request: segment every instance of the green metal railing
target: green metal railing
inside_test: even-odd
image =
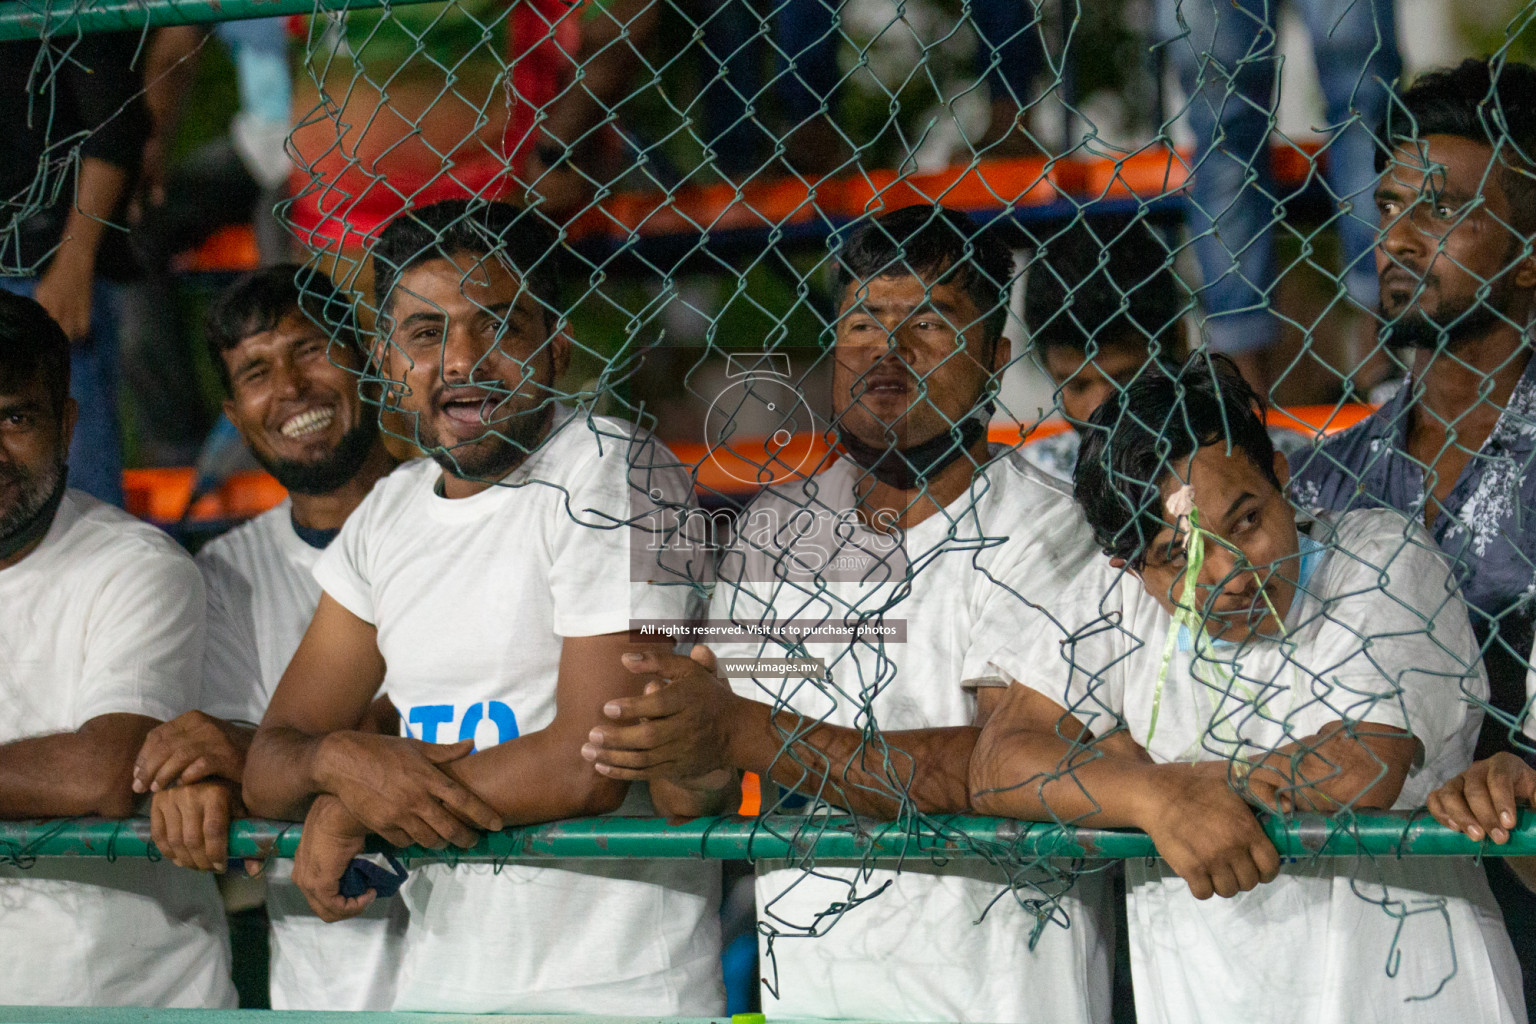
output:
[[[407,859],[475,862],[568,858],[749,859],[805,859],[877,861],[942,858],[1143,858],[1158,855],[1150,837],[1138,831],[1079,828],[975,816],[929,817],[920,829],[844,816],[769,816],[753,819],[726,817],[670,823],[664,819],[605,816],[508,829],[485,837],[473,849],[442,851],[413,847],[400,851]],[[1501,846],[1471,840],[1437,824],[1423,812],[1368,812],[1335,818],[1313,815],[1266,819],[1264,826],[1282,857],[1305,858],[1320,855],[1417,856],[1536,856],[1536,812],[1525,811],[1509,842]],[[0,823],[0,855],[12,860],[52,857],[156,857],[148,820],[67,819]],[[231,829],[230,857],[292,857],[299,846],[300,824],[257,819],[236,822]]]
[[[6,0],[0,3],[0,41],[8,41],[95,32],[134,30],[158,27],[355,10],[383,9],[426,3],[434,0],[176,0],[151,3],[144,0],[96,0],[92,2],[56,2],[52,0]]]

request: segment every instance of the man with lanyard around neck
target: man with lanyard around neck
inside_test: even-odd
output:
[[[376,413],[360,395],[356,380],[365,366],[350,305],[323,275],[297,265],[283,264],[254,272],[217,297],[206,321],[210,355],[227,395],[223,409],[258,461],[290,492],[277,507],[205,545],[196,558],[208,592],[208,637],[201,707],[151,731],[135,765],[135,791],[152,793],[152,833],[158,847],[177,865],[204,871],[225,871],[229,822],[245,813],[239,795],[246,751],[287,664],[313,616],[321,592],[312,571],[321,554],[375,483],[395,466],[382,441]],[[313,914],[291,879],[291,863],[275,860],[269,867],[267,906],[272,928],[270,994],[273,1009],[389,1010],[406,916],[401,901],[382,901],[357,919],[332,928]],[[380,731],[398,731],[386,699],[380,704]]]
[[[278,686],[250,750],[244,777],[244,798],[256,814],[306,820],[293,874],[317,914],[330,921],[355,916],[375,900],[376,890],[347,896],[339,883],[371,832],[396,845],[473,846],[481,829],[614,812],[655,814],[647,789],[603,777],[580,757],[581,744],[609,701],[640,692],[648,680],[625,671],[622,654],[669,648],[629,642],[634,618],[689,618],[696,584],[667,570],[628,525],[691,500],[689,477],[654,438],[629,424],[557,403],[571,342],[558,309],[557,238],[537,214],[500,203],[445,201],[403,214],[384,229],[372,252],[380,316],[372,362],[383,379],[386,405],[403,413],[431,458],[408,463],[374,487],[314,568],[323,592],[312,623]],[[705,1016],[722,1010],[717,864],[661,861],[564,860],[547,864],[428,864],[415,869],[401,891],[410,915],[394,1000],[395,1010]],[[376,736],[358,729],[381,685],[400,710],[405,736]],[[658,783],[650,788],[663,812],[699,814],[714,811],[694,794]]]
[[[1284,492],[1288,468],[1265,432],[1260,401],[1226,358],[1199,355],[1172,376],[1146,375],[1097,409],[1074,476],[1074,493],[1106,555],[1081,575],[1071,597],[1053,608],[1054,626],[1020,636],[992,665],[1009,690],[979,740],[971,774],[977,811],[1032,820],[1142,829],[1154,838],[1161,860],[1127,862],[1129,938],[1138,1019],[1145,1024],[1246,1021],[1524,1021],[1518,966],[1481,869],[1472,858],[1319,857],[1284,865],[1254,816],[1254,805],[1292,812],[1418,807],[1431,790],[1469,764],[1487,689],[1471,627],[1445,560],[1421,528],[1389,509],[1320,514],[1300,523]]]
[[[770,487],[742,516],[715,585],[710,623],[754,627],[801,623],[905,628],[905,637],[872,634],[824,646],[787,637],[695,648],[694,659],[666,656],[632,659],[632,671],[661,673],[669,682],[651,694],[615,703],[582,752],[608,777],[689,780],[728,769],[753,771],[774,784],[764,806],[795,810],[817,801],[881,819],[968,811],[967,771],[979,728],[1002,691],[976,685],[992,655],[1021,630],[1044,627],[1033,605],[1050,605],[1093,555],[1091,536],[1069,499],[1016,452],[990,449],[986,437],[995,385],[1012,354],[1003,330],[1013,272],[1009,250],[962,213],[924,204],[890,212],[858,228],[841,251],[832,404],[843,456],[810,478]],[[763,944],[769,1016],[933,1020],[1096,1022],[1109,1020],[1109,947],[1100,877],[1021,871],[1010,895],[1003,872],[978,862],[923,863],[919,857],[899,871],[818,860],[813,870],[780,862],[758,863],[759,932],[783,934]],[[825,655],[826,674],[740,672],[723,681],[710,671],[719,659],[798,655]]]
[[[0,291],[0,609],[0,818],[130,817],[139,802],[132,789],[133,759],[149,730],[196,705],[204,639],[204,588],[192,560],[162,532],[67,485],[66,455],[76,420],[76,402],[69,396],[70,342],[58,324],[33,300]],[[51,859],[26,866],[0,865],[0,990],[6,1002],[15,1004],[232,1008],[235,1004],[225,918],[213,880],[164,863]]]

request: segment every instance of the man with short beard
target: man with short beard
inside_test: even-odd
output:
[[[1094,558],[1091,533],[1069,498],[1017,453],[987,443],[994,388],[1013,351],[1005,330],[1013,269],[1008,247],[960,211],[921,203],[874,217],[850,234],[839,255],[831,405],[843,458],[766,489],[742,515],[714,586],[710,627],[735,625],[748,637],[681,656],[634,659],[635,672],[660,672],[669,684],[640,697],[615,702],[583,753],[612,779],[671,779],[693,787],[722,772],[753,771],[770,784],[763,805],[777,810],[834,807],[884,820],[969,811],[968,768],[979,732],[1003,692],[990,681],[989,659],[1019,635],[1047,628],[1045,614]],[[1044,867],[1005,874],[989,864],[959,861],[899,867],[759,861],[756,888],[763,958],[777,984],[765,987],[764,1009],[775,1017],[1095,1024],[1110,1019],[1109,918],[1102,879],[1092,871],[1075,879]],[[821,627],[851,624],[904,631],[802,646],[782,629],[787,620]],[[757,661],[804,653],[825,658],[825,670],[759,670]],[[750,667],[715,676],[715,659],[741,659]]]
[[[206,321],[210,356],[228,395],[223,409],[258,460],[290,493],[276,508],[207,544],[196,557],[208,594],[208,637],[201,707],[151,731],[135,764],[135,791],[152,793],[152,835],[159,849],[178,866],[219,873],[225,870],[229,822],[243,813],[238,790],[250,739],[320,600],[312,569],[349,515],[394,463],[382,444],[376,413],[361,399],[357,383],[364,364],[350,305],[322,274],[286,263],[250,274],[215,299]],[[398,900],[381,903],[359,919],[333,929],[316,917],[289,879],[289,862],[273,864],[266,900],[272,925],[270,995],[274,1009],[388,1010],[405,922]],[[333,969],[338,961],[352,965],[345,973]]]
[[[377,896],[344,897],[337,883],[371,831],[398,845],[473,845],[480,829],[613,812],[654,813],[646,788],[604,778],[581,758],[580,748],[608,702],[640,692],[648,680],[625,670],[621,654],[668,648],[628,640],[634,618],[686,618],[695,586],[685,575],[669,575],[625,523],[690,500],[689,477],[653,438],[629,424],[561,404],[555,382],[565,369],[571,342],[558,312],[557,238],[535,215],[501,203],[448,201],[403,214],[384,229],[372,252],[380,318],[372,361],[383,380],[386,404],[402,411],[430,458],[407,464],[374,487],[314,568],[322,593],[312,624],[277,688],[248,754],[243,793],[254,813],[306,820],[293,874],[318,914],[329,921],[353,917]],[[719,957],[718,864],[563,860],[550,865],[428,864],[415,869],[401,891],[411,915],[394,997],[395,1010],[705,1016],[724,1009]],[[381,684],[400,710],[405,736],[378,736],[357,729]],[[651,791],[673,813],[705,811],[688,792]]]
[[[1536,613],[1530,596],[1536,585],[1536,474],[1536,362],[1531,361],[1530,322],[1536,307],[1536,260],[1529,243],[1536,230],[1536,183],[1528,156],[1536,152],[1536,70],[1528,65],[1469,60],[1456,67],[1422,75],[1403,95],[1383,132],[1385,166],[1375,195],[1383,224],[1376,250],[1386,340],[1401,350],[1411,367],[1399,394],[1365,421],[1315,449],[1292,456],[1292,496],[1303,506],[1340,510],[1386,506],[1420,519],[1452,562],[1484,655],[1493,710],[1485,720],[1477,749],[1479,759],[1511,747],[1511,725],[1522,709]],[[1489,859],[1490,878],[1520,955],[1528,994],[1536,998],[1536,902],[1496,859]]]
[[[35,301],[0,291],[0,610],[0,818],[129,817],[137,808],[131,780],[134,757],[149,730],[195,705],[204,640],[203,585],[191,560],[162,533],[67,485],[66,456],[78,413],[69,392],[70,344],[61,327]],[[18,1005],[96,1005],[227,1008],[235,1005],[224,916],[213,882],[163,863],[123,861],[111,866],[66,859],[0,867],[0,995]]]

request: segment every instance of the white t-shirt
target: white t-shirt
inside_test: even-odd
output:
[[[428,459],[406,464],[377,484],[315,567],[325,593],[378,629],[378,644],[388,667],[385,682],[409,735],[434,743],[474,736],[480,748],[545,728],[553,721],[562,639],[627,631],[632,617],[686,618],[693,588],[632,581],[630,530],[622,527],[653,487],[683,497],[691,493],[685,473],[638,469],[633,485],[627,461],[648,459],[676,463],[652,442],[648,453],[630,449],[630,427],[616,420],[564,414],[559,429],[500,485],[456,501],[435,494],[440,469]],[[708,1015],[723,1010],[718,912],[720,873],[716,863],[636,860],[563,860],[550,862],[419,867],[403,890],[411,914],[395,1009],[464,1012]],[[645,786],[635,785],[619,814],[653,814]]]
[[[1319,514],[1303,547],[1302,585],[1286,617],[1286,639],[1237,645],[1198,644],[1182,627],[1161,691],[1157,682],[1172,620],[1135,578],[1098,558],[1057,613],[1061,628],[1020,636],[1015,647],[994,661],[1000,676],[1023,683],[1064,706],[1101,736],[1121,722],[1158,763],[1254,758],[1343,719],[1406,728],[1422,742],[1423,759],[1407,778],[1395,807],[1419,807],[1427,793],[1469,765],[1482,713],[1471,701],[1487,699],[1487,685],[1468,617],[1443,558],[1423,530],[1390,510]],[[1519,969],[1481,868],[1469,858],[1337,858],[1289,863],[1278,879],[1231,899],[1196,900],[1164,861],[1127,861],[1129,932],[1138,1017],[1142,1022],[1416,1022],[1525,1020]]]
[[[962,684],[986,671],[993,656],[1039,618],[1028,601],[1050,603],[1095,552],[1089,530],[1071,500],[1014,452],[992,463],[960,498],[904,534],[904,557],[852,515],[857,467],[844,459],[803,484],[768,491],[743,515],[734,548],[721,563],[710,618],[754,625],[797,619],[841,623],[876,614],[888,628],[905,621],[905,642],[807,643],[803,656],[826,658],[832,676],[827,680],[732,678],[741,695],[842,726],[899,730],[973,725],[976,693]],[[783,935],[762,946],[762,970],[779,991],[763,993],[767,1015],[902,1020],[1096,1022],[1109,1020],[1109,950],[1112,934],[1102,877],[1088,873],[1044,911],[1054,916],[1044,923],[1019,900],[1042,900],[1042,891],[1021,883],[1038,882],[1055,895],[1067,887],[1042,871],[1021,873],[1018,899],[1007,893],[1004,872],[981,861],[956,859],[938,866],[918,855],[900,871],[818,859],[812,871],[779,861],[758,864],[758,920]],[[786,647],[773,640],[716,645],[721,657],[786,657]],[[855,897],[874,896],[837,917],[828,910]],[[908,594],[900,595],[907,564],[913,568]],[[763,808],[774,809],[776,787],[768,787]],[[804,801],[791,797],[781,806],[791,812]]]
[[[312,571],[322,552],[302,540],[292,528],[291,503],[287,499],[273,509],[208,543],[197,555],[208,597],[208,630],[202,710],[231,721],[259,723],[276,688],[313,615],[321,591]],[[274,1010],[390,1010],[407,917],[403,899],[378,899],[359,917],[328,925],[313,914],[299,889],[291,882],[292,862],[282,858],[268,864],[267,908],[271,924],[270,995]]]
[[[196,705],[204,636],[203,587],[192,561],[161,532],[79,491],[69,490],[41,546],[0,576],[0,743],[70,731],[103,714],[124,713],[167,721]],[[110,864],[102,860],[43,859],[26,869],[0,865],[0,1000],[13,1005],[122,1005],[227,1008],[235,1005],[225,918],[213,878],[160,862],[124,858]]]

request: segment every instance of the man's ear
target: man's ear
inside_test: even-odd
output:
[[[563,376],[569,366],[571,349],[573,340],[569,331],[569,324],[562,319],[557,324],[554,332],[549,339],[553,371],[551,384]]]
[[[993,374],[1000,377],[1012,360],[1012,354],[1013,344],[1010,338],[1005,335],[998,338],[994,346],[991,370]]]
[[[1141,572],[1126,559],[1121,557],[1112,556],[1108,559],[1112,568],[1123,571],[1135,579],[1144,582]]]
[[[1279,451],[1274,451],[1272,466],[1282,492],[1288,487],[1291,477],[1288,459],[1285,454]]]
[[[1528,291],[1536,291],[1536,243],[1531,239],[1525,239],[1524,244],[1532,246],[1532,253],[1520,259],[1513,270],[1512,279],[1517,288]]]
[[[61,431],[61,449],[67,453],[72,443],[75,428],[78,421],[79,409],[77,400],[72,397],[67,397],[62,408]]]
[[[236,417],[235,412],[236,407],[232,397],[226,397],[222,404],[222,410],[224,415],[230,422],[241,436],[243,441],[249,446],[250,438],[240,420]]]

